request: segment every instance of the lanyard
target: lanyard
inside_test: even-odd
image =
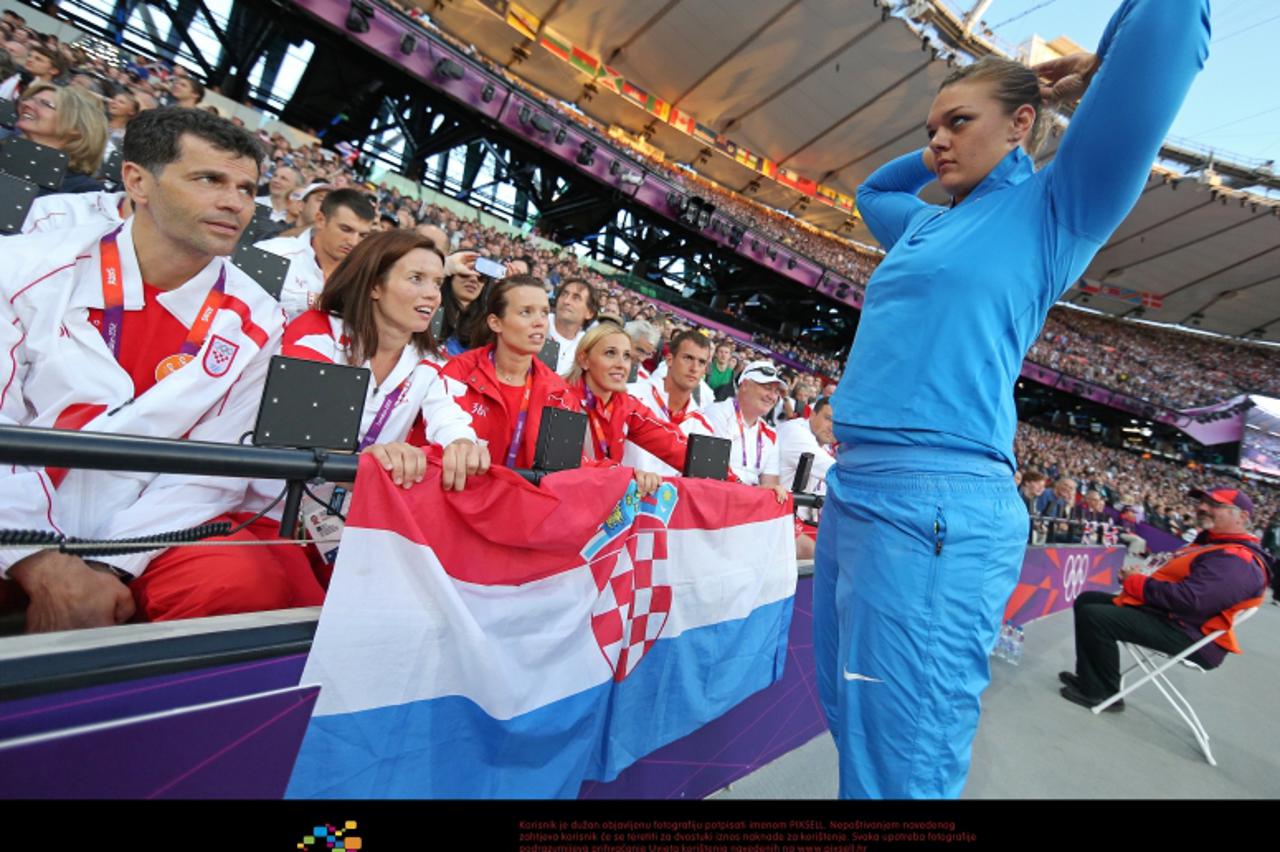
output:
[[[651,386],[651,395],[661,410],[667,421],[673,425],[678,426],[687,415],[687,411],[682,411],[677,414],[673,414],[667,403],[662,400],[661,396],[656,387]]]
[[[531,363],[525,382],[520,408],[516,416],[506,458],[506,467],[514,468],[517,455],[521,444],[525,429],[530,405],[533,382],[533,368]],[[496,359],[495,350],[490,350],[489,355],[490,361],[494,364],[496,377]]]
[[[101,335],[118,362],[120,355],[124,314],[124,291],[120,254],[117,239],[123,224],[102,238],[100,246],[100,263],[103,293],[103,321]],[[203,345],[214,317],[224,301],[226,274],[225,265],[220,268],[218,277],[199,310],[179,353],[163,358],[156,368],[156,380],[162,379],[192,360]]]
[[[742,464],[744,468],[749,467],[746,447],[745,426],[740,410],[738,400],[734,397],[733,402],[741,439]],[[759,470],[761,466],[764,436],[761,424],[757,421],[756,427],[757,447],[757,452],[755,470]]]
[[[404,393],[410,386],[414,374],[412,370],[407,377],[387,395],[375,415],[365,435],[361,440],[359,446],[360,452],[375,443],[395,407]]]
[[[598,447],[600,459],[609,459],[609,443],[608,436],[601,422],[604,417],[610,414],[613,403],[613,398],[601,413],[597,411],[598,399],[586,384],[586,380],[584,376],[583,381],[583,389],[588,409],[589,420]]]

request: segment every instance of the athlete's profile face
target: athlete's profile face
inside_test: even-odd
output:
[[[1028,133],[1034,121],[1035,111],[1030,107],[1020,107],[1011,116],[994,96],[994,83],[982,81],[961,81],[946,87],[935,97],[925,124],[940,186],[958,201],[963,200]]]
[[[211,256],[229,255],[235,250],[239,237],[253,216],[254,205],[253,196],[259,176],[258,163],[253,159],[223,150],[194,135],[184,134],[179,141],[180,157],[153,173],[134,163],[126,162],[121,170],[125,185],[136,208],[145,207],[156,228],[177,246],[187,251]]]

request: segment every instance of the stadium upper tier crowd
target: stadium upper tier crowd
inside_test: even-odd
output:
[[[1056,308],[1051,311],[1043,331],[1028,356],[1030,360],[1144,400],[1175,409],[1184,409],[1217,403],[1247,392],[1280,397],[1280,352],[1272,348],[1207,338],[1196,334],[1122,322],[1072,309]]]
[[[1129,507],[1135,519],[1180,536],[1195,528],[1198,520],[1194,503],[1188,501],[1187,494],[1191,488],[1209,489],[1217,484],[1221,476],[1198,466],[1181,464],[1132,450],[1110,448],[1097,441],[1052,431],[1020,422],[1014,448],[1024,495],[1036,498],[1033,514],[1044,515],[1058,482],[1069,482],[1063,489],[1069,496],[1067,509],[1083,505],[1088,492],[1097,491],[1106,505],[1119,511]],[[1256,480],[1249,486],[1256,508],[1254,519],[1260,530],[1275,525],[1280,514],[1280,488]],[[1026,487],[1027,474],[1039,474],[1046,478],[1038,489]]]
[[[816,459],[806,490],[819,492],[834,455],[830,398],[837,365],[830,355],[807,352],[792,342],[721,339],[588,269],[569,252],[354,177],[351,151],[289,145],[284,136],[252,132],[199,106],[204,89],[183,72],[139,64],[110,69],[84,52],[33,35],[9,12],[0,27],[10,56],[27,49],[23,68],[0,80],[18,106],[15,134],[69,154],[64,191],[38,197],[19,236],[4,238],[6,263],[0,283],[0,423],[233,443],[252,430],[272,354],[368,368],[372,376],[359,429],[360,444],[400,486],[421,482],[435,453],[443,487],[460,490],[492,464],[531,467],[544,409],[562,409],[584,415],[583,465],[627,465],[643,494],[684,467],[692,435],[712,435],[730,441],[730,478],[783,500],[804,452]],[[235,525],[232,541],[261,547],[178,545],[163,551],[86,560],[57,551],[0,551],[0,609],[26,606],[28,628],[39,630],[317,604],[323,597],[333,550],[276,544],[281,483],[15,467],[0,474],[0,529],[41,529],[79,537],[127,538],[222,520]],[[1177,467],[1135,467],[1100,447],[1036,431],[1025,434],[1020,459],[1057,477],[1074,472],[1118,502],[1149,498],[1152,518],[1179,515],[1179,489],[1201,481]],[[226,259],[247,232],[260,248],[288,262],[278,301]],[[104,192],[97,173],[108,145],[122,151],[121,192]],[[826,375],[798,374],[761,357],[762,341],[818,367]],[[815,516],[797,520],[796,554],[812,555]],[[321,545],[332,530],[308,525],[309,538]]]
[[[1210,339],[1192,334],[1117,321],[1068,309],[1053,309],[1044,332],[1028,356],[1031,360],[1163,406],[1180,409],[1219,402],[1246,392],[1280,397],[1280,354],[1275,349]],[[679,164],[669,162],[649,148],[639,146],[634,150],[692,193],[700,195],[743,224],[859,284],[866,284],[881,254],[811,226],[789,214],[760,203],[746,195],[720,185]],[[432,25],[417,7],[407,9],[393,0],[387,4],[407,14],[443,38],[454,43],[490,69],[566,117],[605,137],[609,130],[576,109],[540,91]],[[816,353],[807,353],[798,343],[774,341],[775,350],[796,358],[828,376],[838,377],[839,362]]]

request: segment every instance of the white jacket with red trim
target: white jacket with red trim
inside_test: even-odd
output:
[[[730,457],[730,468],[741,482],[751,485],[758,485],[762,475],[780,476],[779,452],[776,433],[760,418],[750,427],[739,428],[739,420],[734,405],[734,398],[729,398],[701,409],[699,413],[711,427],[715,436],[728,439],[732,442]]]
[[[292,319],[309,310],[322,291],[325,283],[325,277],[318,263],[312,243],[313,229],[307,229],[295,237],[276,237],[256,243],[255,247],[288,260],[289,264],[279,297],[279,301],[287,316]]]
[[[0,253],[6,261],[0,272],[0,424],[75,428],[84,431],[232,443],[253,428],[271,355],[279,348],[284,321],[279,306],[259,285],[223,258],[216,258],[181,288],[161,294],[158,301],[176,318],[189,327],[222,269],[226,269],[225,298],[195,359],[135,399],[133,383],[88,318],[88,309],[104,307],[98,243],[114,224],[0,238]],[[134,537],[201,524],[236,507],[245,487],[240,479],[89,470],[54,471],[6,465],[0,468],[0,529],[56,530],[70,536],[111,538]],[[118,239],[126,311],[143,309],[143,288],[132,240],[132,220],[125,223]],[[129,573],[140,574],[155,552],[104,558]],[[0,550],[0,566],[4,571],[31,551]]]
[[[406,347],[396,365],[379,386],[369,384],[358,437],[363,440],[388,394],[408,380],[375,442],[386,443],[405,441],[419,416],[424,419],[427,441],[445,446],[457,440],[478,441],[469,416],[457,403],[452,394],[462,391],[442,376],[442,364],[419,354],[411,347]],[[343,326],[340,318],[313,310],[302,314],[286,325],[281,354],[290,357],[349,366]],[[258,478],[249,483],[241,510],[254,513],[267,510],[267,517],[279,519],[284,512],[281,504],[267,509],[285,487],[285,481]],[[367,362],[359,366],[370,368]]]
[[[125,192],[60,193],[38,197],[33,201],[21,230],[23,234],[98,225],[104,226],[118,224],[124,220],[119,209],[125,198]]]
[[[410,345],[403,351],[399,361],[378,387],[370,384],[361,421],[360,438],[363,439],[387,395],[407,380],[405,387],[377,438],[378,444],[405,440],[418,415],[422,414],[426,427],[426,437],[430,442],[445,446],[457,440],[477,441],[470,415],[459,406],[453,395],[462,392],[461,386],[451,387],[442,374],[443,363],[415,351]],[[317,311],[308,311],[289,323],[285,331],[282,352],[285,356],[348,365],[342,319]],[[368,362],[357,366],[369,367]]]
[[[626,440],[621,465],[643,471],[655,473],[664,476],[682,476],[682,470],[678,470],[630,440]],[[628,385],[628,392],[652,411],[654,415],[664,422],[672,423],[666,415],[668,397],[663,379],[652,379],[646,382],[639,381]],[[674,425],[686,436],[694,434],[714,435],[711,425],[701,416],[692,396],[686,405],[679,423]]]

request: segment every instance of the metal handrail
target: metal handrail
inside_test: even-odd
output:
[[[38,467],[50,466],[107,470],[143,470],[158,473],[256,478],[347,481],[355,479],[359,456],[312,450],[279,449],[232,444],[144,437],[16,426],[0,426],[0,462]]]
[[[277,479],[293,482],[307,482],[318,479],[342,482],[355,481],[359,455],[313,450],[278,449],[243,445],[144,437],[18,426],[0,426],[0,463],[37,467],[50,466],[105,470],[142,470],[159,473]],[[821,496],[796,493],[794,500],[797,506],[821,506]],[[537,485],[544,473],[540,471],[514,469],[516,473]]]

